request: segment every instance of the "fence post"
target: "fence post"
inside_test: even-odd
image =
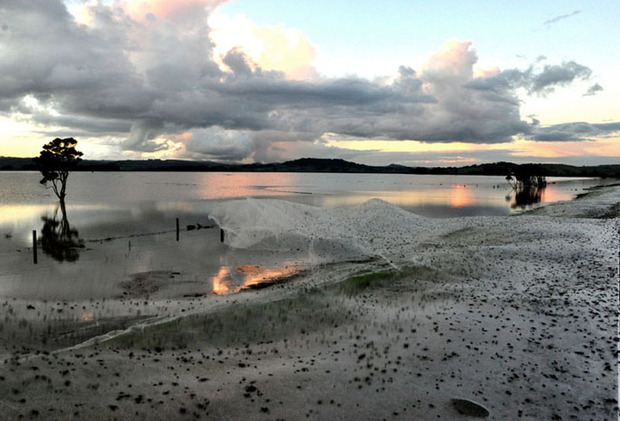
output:
[[[179,222],[179,218],[176,218],[176,241],[179,241],[179,233],[180,229]]]
[[[33,241],[33,263],[36,264],[38,263],[37,254],[37,231],[35,230],[34,229],[32,233]]]

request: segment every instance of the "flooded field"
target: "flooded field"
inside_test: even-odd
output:
[[[305,272],[322,252],[322,263],[329,261],[329,249],[287,247],[238,248],[222,241],[222,232],[210,215],[223,201],[248,197],[279,200],[326,209],[347,209],[377,197],[418,214],[436,217],[479,215],[507,215],[519,210],[511,201],[511,191],[503,177],[469,177],[350,174],[138,173],[73,173],[70,178],[66,209],[63,213],[52,193],[38,184],[38,173],[20,172],[2,172],[0,187],[0,303],[4,310],[3,328],[0,332],[7,352],[19,347],[46,350],[75,345],[86,339],[112,330],[123,329],[144,319],[169,315],[211,296],[233,293],[279,283]],[[559,180],[548,187],[543,198],[546,202],[569,199],[589,186],[596,184],[597,180]],[[333,239],[348,238],[346,225]],[[351,256],[334,260],[355,260],[355,249]]]

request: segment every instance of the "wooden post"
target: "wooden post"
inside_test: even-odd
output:
[[[32,234],[33,238],[33,263],[36,264],[38,263],[37,254],[37,234],[36,230],[33,230]]]
[[[223,244],[224,240],[224,231],[221,227],[220,230],[220,242],[222,242]]]
[[[180,232],[179,218],[176,218],[176,241],[179,241],[179,230]]]

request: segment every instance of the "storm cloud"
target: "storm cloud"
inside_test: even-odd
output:
[[[426,142],[464,142],[489,144],[511,141],[513,136],[526,135],[538,140],[566,137],[571,130],[561,128],[540,130],[520,117],[518,90],[523,89],[528,94],[546,95],[555,89],[590,77],[592,72],[588,67],[572,61],[540,68],[510,69],[487,76],[473,77],[478,55],[469,42],[450,41],[430,59],[426,67],[418,70],[402,65],[390,83],[371,81],[358,78],[291,80],[283,72],[263,70],[239,48],[233,48],[222,57],[213,57],[214,46],[207,21],[209,14],[220,2],[216,0],[186,0],[178,2],[147,0],[132,3],[94,4],[87,7],[87,19],[78,22],[60,0],[5,0],[0,8],[0,96],[1,112],[6,116],[88,135],[106,135],[123,139],[115,144],[127,151],[148,152],[176,149],[184,156],[228,160],[259,160],[272,158],[284,142],[306,142],[308,150],[320,150],[322,137],[330,133],[362,139],[415,140]],[[572,135],[576,139],[586,139],[586,132]]]

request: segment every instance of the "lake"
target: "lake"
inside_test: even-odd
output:
[[[68,181],[67,221],[62,221],[54,193],[38,183],[40,176],[37,172],[0,172],[0,297],[32,299],[88,299],[104,297],[158,297],[163,298],[233,292],[260,279],[270,279],[288,275],[304,265],[304,254],[233,250],[220,242],[219,231],[208,217],[211,208],[223,200],[249,197],[278,199],[324,208],[357,206],[373,198],[382,199],[414,213],[433,218],[488,215],[500,216],[522,211],[514,202],[514,196],[504,177],[474,176],[372,174],[262,173],[146,173],[142,172],[72,173]],[[597,179],[558,179],[553,179],[539,197],[540,203],[529,207],[572,198],[585,189],[600,183]],[[35,229],[38,236],[37,264],[33,264],[32,233]],[[63,227],[71,233],[68,247],[59,240],[58,231]],[[176,226],[177,217],[180,227],[177,241]]]

